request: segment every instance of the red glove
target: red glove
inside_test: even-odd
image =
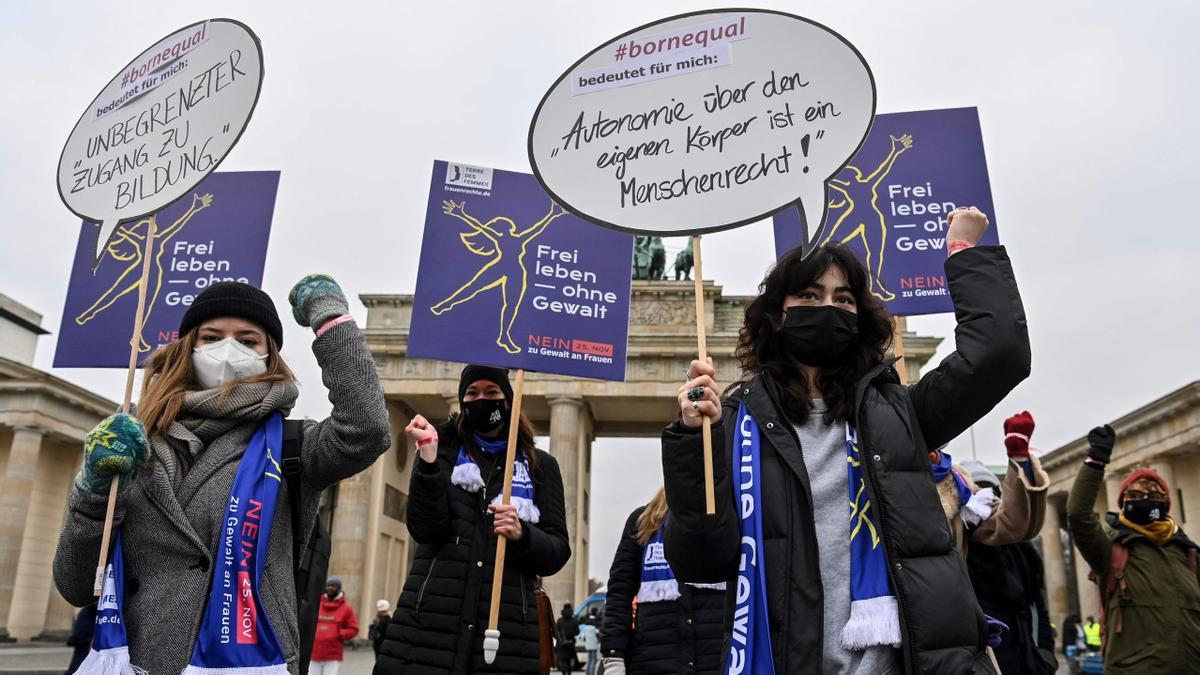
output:
[[[1005,420],[1003,427],[1005,434],[1004,441],[1009,458],[1024,459],[1029,456],[1029,442],[1035,427],[1035,422],[1031,414],[1027,411],[1023,411]]]

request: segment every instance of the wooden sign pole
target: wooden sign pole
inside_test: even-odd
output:
[[[500,632],[498,628],[500,605],[506,550],[507,537],[498,536],[497,540],[488,625],[483,645],[485,662],[489,664],[493,663],[499,646]],[[512,480],[515,458],[519,450],[518,441],[525,375],[525,369],[518,369],[516,373],[516,379],[513,392],[513,403],[510,417],[501,502],[504,506],[511,503]]]
[[[143,328],[147,290],[150,273],[153,244],[157,226],[157,213],[149,218],[143,254],[143,266],[134,323],[124,397],[121,412],[128,413],[131,408],[133,388],[137,367],[138,349]],[[104,574],[107,562],[119,483],[119,475],[114,475],[110,484],[106,513],[93,591],[95,597],[100,597],[103,589]]]
[[[906,329],[906,321],[905,317],[893,317],[893,351],[895,356],[899,359],[895,365],[901,384],[907,384],[907,363],[905,357],[905,352],[903,338],[903,334]]]
[[[692,235],[693,251],[693,266],[695,297],[695,312],[699,360],[711,362],[707,353],[706,335],[705,302],[703,284],[701,241],[700,235]],[[711,419],[705,415],[702,419],[702,431],[706,513],[711,516],[716,513],[713,469]]]

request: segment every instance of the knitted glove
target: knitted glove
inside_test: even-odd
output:
[[[1035,422],[1031,414],[1026,410],[1005,420],[1003,427],[1005,434],[1004,441],[1009,458],[1022,459],[1029,457],[1029,447],[1030,439],[1035,427]]]
[[[626,664],[623,658],[617,657],[607,657],[601,660],[601,668],[600,672],[604,675],[626,675]]]
[[[103,420],[86,435],[84,443],[84,464],[75,480],[77,486],[94,494],[108,494],[113,475],[120,475],[120,484],[124,485],[135,470],[144,465],[146,457],[146,433],[144,424],[135,417],[126,413],[117,413]]]
[[[1102,467],[1110,461],[1117,434],[1108,424],[1091,429],[1087,437],[1090,447],[1086,459]]]
[[[293,316],[301,326],[310,327],[315,331],[327,321],[349,313],[348,302],[337,282],[327,275],[313,274],[303,278],[294,286],[289,295],[289,302],[293,308]]]
[[[966,504],[962,506],[959,514],[965,524],[969,529],[978,525],[990,517],[999,501],[992,488],[988,487],[979,490],[973,494]]]

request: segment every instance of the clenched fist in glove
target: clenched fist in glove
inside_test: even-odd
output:
[[[1005,420],[1003,427],[1005,434],[1004,441],[1008,457],[1015,459],[1026,459],[1029,455],[1030,439],[1035,427],[1035,422],[1031,414],[1027,411],[1023,411]]]

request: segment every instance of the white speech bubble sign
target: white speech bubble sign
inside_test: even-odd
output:
[[[808,223],[824,223],[827,181],[840,170],[864,142],[874,116],[876,96],[873,75],[860,53],[844,38],[821,24],[788,13],[754,9],[723,9],[679,15],[639,27],[589,52],[559,77],[540,102],[529,129],[528,152],[535,176],[559,204],[594,223],[623,231],[667,235],[697,234],[742,226],[798,203]]]
[[[153,214],[189,192],[218,166],[241,137],[257,103],[264,72],[261,43],[248,26],[231,19],[217,18],[189,25],[161,39],[122,68],[89,105],[69,135],[59,161],[57,180],[60,197],[69,209],[82,218],[100,223],[93,266],[119,223]]]

